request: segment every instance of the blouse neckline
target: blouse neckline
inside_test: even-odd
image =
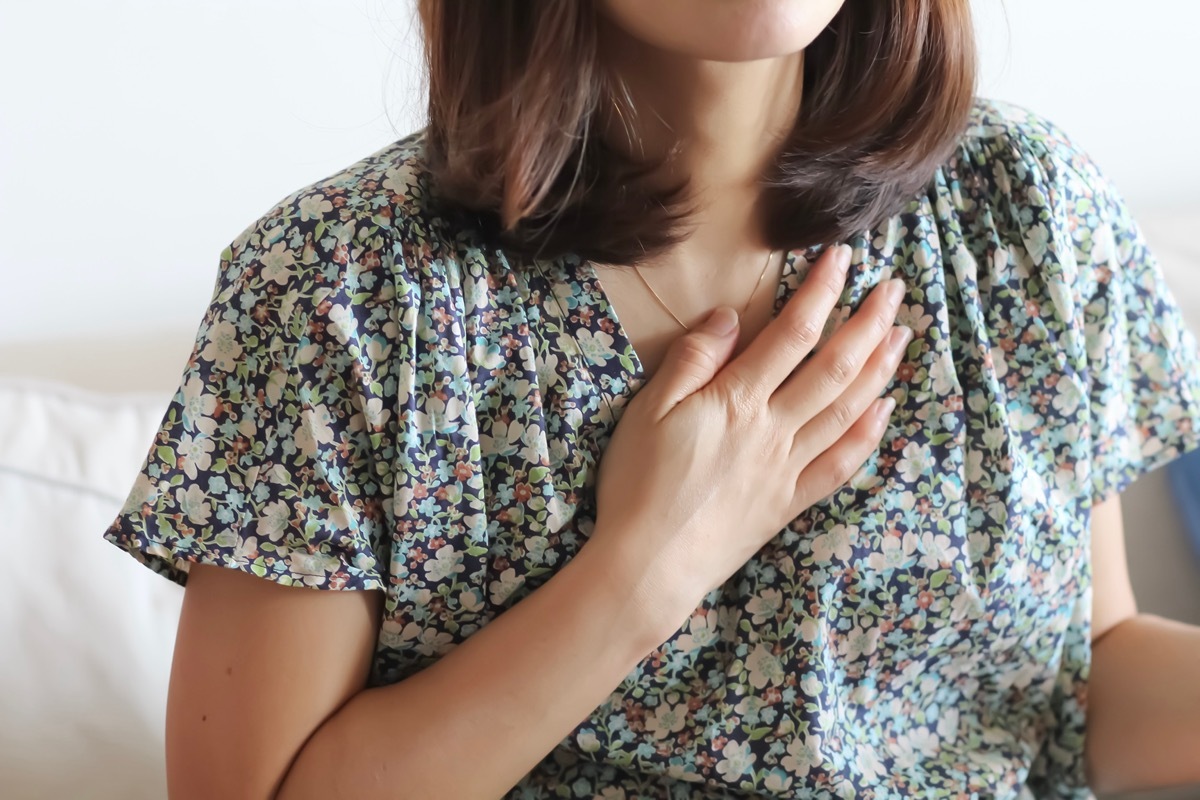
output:
[[[647,381],[644,366],[591,261],[572,254],[559,258],[556,266],[569,287],[566,292],[578,320],[563,319],[563,325],[569,327],[577,342],[581,355],[613,423],[619,415],[619,411]],[[776,317],[825,246],[819,243],[805,248],[787,250],[776,287],[772,318]]]

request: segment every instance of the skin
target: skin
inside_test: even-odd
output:
[[[497,797],[544,755],[654,647],[661,631],[632,637],[639,609],[621,583],[642,561],[616,562],[590,544],[535,592],[413,677],[392,685],[364,688],[382,614],[383,593],[322,591],[282,586],[230,568],[192,566],[175,646],[166,719],[169,794],[172,798]],[[673,130],[681,145],[668,170],[686,170],[697,181],[706,203],[692,237],[653,268],[656,286],[683,319],[697,322],[718,304],[741,308],[767,253],[753,215],[753,178],[796,108],[802,49],[835,14],[841,3],[792,0],[611,0],[604,3],[604,44],[638,105],[653,102],[657,114],[607,122],[605,135],[651,149],[669,146]],[[1137,613],[1125,563],[1119,500],[1098,504],[1092,517],[1095,651],[1087,748],[1090,777],[1097,787],[1118,789],[1200,779],[1200,728],[1192,711],[1200,702],[1191,674],[1200,657],[1200,630]],[[633,276],[614,267],[604,272],[606,288],[649,373],[681,332]],[[805,351],[795,349],[796,315],[764,331],[771,309],[770,293],[760,291],[741,325],[737,347],[761,367],[789,370]],[[672,359],[658,392],[685,395],[685,387],[707,379],[695,360]],[[857,424],[857,455],[877,444],[879,429]],[[634,140],[625,138],[625,123],[637,123]],[[877,396],[873,384],[860,394]]]

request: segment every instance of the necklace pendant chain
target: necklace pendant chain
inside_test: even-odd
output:
[[[669,307],[649,283],[638,267],[634,264],[634,268],[638,275],[659,303],[685,330],[690,331],[692,328],[682,321]],[[759,288],[770,264],[775,251],[770,251],[767,256],[766,262],[760,274],[748,299],[741,312],[740,316],[744,316]]]

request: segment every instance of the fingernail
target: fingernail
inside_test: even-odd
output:
[[[889,347],[892,352],[901,352],[913,338],[914,332],[911,328],[905,325],[901,325],[893,328],[889,335]]]
[[[877,413],[877,416],[881,421],[886,422],[890,417],[896,405],[896,401],[894,397],[888,396],[881,405]]]
[[[885,290],[887,298],[893,305],[897,304],[903,296],[905,288],[903,281],[899,278],[891,278],[886,283]]]
[[[707,320],[706,327],[713,333],[720,336],[725,336],[732,332],[738,323],[738,315],[735,309],[728,306],[721,306],[712,312]]]
[[[849,244],[843,243],[837,246],[837,252],[834,257],[838,268],[842,273],[846,273],[848,269],[851,260],[853,249]]]

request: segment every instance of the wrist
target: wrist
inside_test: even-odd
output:
[[[600,588],[608,598],[615,617],[644,655],[654,650],[675,633],[695,607],[695,603],[689,604],[663,580],[662,571],[654,568],[642,551],[629,547],[625,542],[636,541],[636,537],[617,538],[604,535],[598,537],[594,534],[572,560],[586,581]]]

